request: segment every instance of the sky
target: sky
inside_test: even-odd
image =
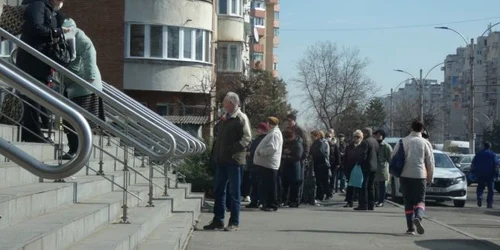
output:
[[[365,72],[380,88],[378,96],[386,95],[401,82],[409,77],[407,75],[392,71],[397,68],[405,70],[418,77],[419,70],[423,68],[424,75],[435,65],[444,61],[447,55],[455,53],[457,47],[466,45],[462,38],[451,31],[434,29],[435,26],[447,26],[455,29],[469,40],[480,36],[487,28],[488,24],[500,22],[500,0],[479,0],[475,1],[455,0],[422,0],[418,1],[398,0],[353,0],[349,1],[329,0],[280,0],[280,44],[276,52],[279,58],[278,68],[280,75],[288,84],[289,99],[295,109],[299,110],[299,121],[305,122],[310,111],[303,110],[303,92],[293,80],[296,76],[296,64],[303,56],[308,47],[319,41],[333,41],[339,46],[353,47],[360,50],[360,56],[367,58],[370,62]],[[428,79],[435,79],[441,82],[445,73],[438,67],[429,74]],[[500,31],[500,24],[492,29]]]

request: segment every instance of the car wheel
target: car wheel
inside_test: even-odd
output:
[[[464,200],[454,200],[453,203],[454,203],[454,207],[459,207],[461,208],[465,206],[466,201]]]

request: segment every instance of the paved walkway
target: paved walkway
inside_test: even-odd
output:
[[[342,207],[341,197],[337,197],[334,201],[319,207],[309,206],[304,206],[297,209],[289,208],[283,208],[276,212],[263,212],[259,210],[242,209],[240,231],[236,232],[228,232],[196,230],[188,246],[187,250],[226,249],[252,250],[257,249],[315,250],[330,249],[352,250],[357,249],[427,249],[438,250],[449,249],[458,250],[465,249],[469,250],[480,249],[484,250],[495,249],[500,249],[500,246],[488,242],[476,240],[433,221],[425,220],[426,234],[421,236],[405,236],[405,221],[402,209],[389,204],[384,207],[371,212],[356,212],[351,209]],[[212,213],[203,213],[197,228],[201,228],[212,219]]]

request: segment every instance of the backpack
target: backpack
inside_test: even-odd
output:
[[[397,152],[396,153],[392,158],[389,165],[389,170],[390,174],[396,177],[400,177],[401,174],[403,170],[405,163],[405,153],[402,138],[399,142],[399,147]]]

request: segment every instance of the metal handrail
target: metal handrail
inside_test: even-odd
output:
[[[195,149],[189,153],[193,154],[201,153],[206,150],[206,145],[202,142],[196,138],[192,136],[185,131],[179,128],[169,121],[146,107],[134,99],[120,91],[113,86],[103,81],[103,90],[108,93],[112,94],[123,101],[127,107],[138,109],[142,114],[150,119],[150,120],[167,129],[177,131],[180,135],[185,136],[188,138],[194,138],[190,140],[194,143]]]
[[[89,125],[86,120],[76,109],[77,105],[60,99],[50,88],[40,85],[36,79],[30,76],[23,76],[12,69],[12,65],[5,61],[0,60],[0,79],[4,80],[7,84],[16,89],[28,97],[46,107],[50,110],[58,113],[73,126],[76,131],[79,138],[78,143],[78,148],[75,157],[68,162],[58,165],[51,165],[40,162],[27,153],[16,147],[4,139],[0,138],[0,153],[33,174],[46,179],[62,179],[74,175],[83,168],[88,161],[91,155],[92,145],[92,133]]]
[[[151,132],[160,134],[164,142],[170,143],[167,151],[152,150],[148,147],[145,146],[138,141],[131,138],[126,134],[111,126],[107,123],[99,119],[85,110],[81,109],[80,110],[86,118],[107,129],[115,135],[119,137],[124,141],[132,145],[140,150],[154,159],[168,159],[173,155],[176,149],[176,143],[175,139],[170,132],[164,130],[144,117],[136,110],[131,110],[111,96],[96,88],[86,81],[38,51],[34,49],[16,37],[1,28],[0,29],[0,36],[9,40],[28,53],[47,64],[66,77],[67,77],[74,81],[78,84],[90,90],[109,104],[124,112],[128,116],[135,121],[147,125]],[[22,70],[18,70],[25,74]]]

